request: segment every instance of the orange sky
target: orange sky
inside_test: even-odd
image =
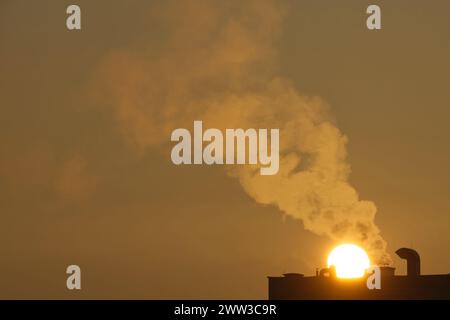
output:
[[[162,61],[151,65],[155,73],[143,73],[139,66],[150,67],[145,59],[178,47],[187,48],[191,45],[193,50],[173,53],[169,58],[198,63],[200,46],[212,40],[195,31],[195,26],[222,26],[207,1],[184,7],[181,2],[147,1],[77,1],[82,9],[83,30],[70,32],[65,29],[65,9],[70,1],[5,1],[0,2],[0,143],[0,206],[1,298],[266,298],[266,276],[290,272],[314,273],[316,267],[324,266],[333,241],[304,230],[302,222],[284,215],[276,207],[259,205],[220,167],[176,167],[170,162],[169,151],[154,148],[147,122],[140,128],[141,113],[129,123],[122,121],[128,108],[117,108],[122,93],[138,89],[154,93],[163,106],[165,93],[149,85],[154,79],[182,84],[188,78],[197,79],[194,71],[213,76],[217,83],[193,83],[205,95],[227,82],[229,90],[239,90],[243,71],[265,78],[269,72],[290,80],[297,91],[307,96],[317,96],[326,101],[337,126],[348,138],[348,157],[352,170],[350,181],[364,200],[373,200],[378,209],[376,222],[391,254],[401,246],[413,246],[421,255],[423,273],[448,273],[450,269],[449,245],[450,207],[448,200],[450,187],[449,108],[450,44],[447,40],[449,1],[376,1],[382,8],[383,30],[374,32],[365,29],[365,9],[371,1],[280,1],[281,10],[288,8],[285,15],[275,16],[264,11],[271,7],[265,0],[250,12],[262,10],[265,22],[258,26],[250,17],[251,29],[261,42],[226,36],[219,42],[221,55],[203,70],[179,69],[168,75]],[[79,264],[83,274],[83,291],[75,293],[65,289],[65,267],[70,264]],[[106,83],[109,75],[103,73],[108,63],[114,63],[113,76],[124,75],[125,82]],[[237,16],[236,4],[232,2],[220,19],[233,19]],[[143,63],[117,65],[122,56],[143,59]],[[181,36],[164,41],[174,25]],[[393,256],[398,272],[405,272],[403,261]],[[241,68],[256,55],[255,64]],[[137,98],[130,106],[140,106]],[[194,16],[198,25],[187,18]]]

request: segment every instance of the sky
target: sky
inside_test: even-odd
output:
[[[280,125],[293,113],[319,110],[318,118],[334,127],[338,143],[345,136],[345,157],[336,162],[337,172],[352,170],[344,179],[359,195],[359,199],[373,202],[377,209],[371,230],[386,241],[386,250],[399,274],[405,273],[405,263],[393,253],[400,247],[412,247],[421,254],[423,274],[449,273],[450,181],[449,112],[450,44],[448,40],[448,1],[322,1],[230,1],[225,5],[216,1],[77,1],[82,13],[82,31],[68,31],[65,24],[68,1],[0,1],[0,237],[0,298],[250,299],[267,298],[267,276],[297,271],[309,275],[326,264],[326,256],[337,240],[307,220],[291,203],[259,191],[265,181],[246,178],[245,172],[225,170],[220,166],[174,166],[170,160],[170,130],[179,126],[190,128],[194,114],[219,127],[236,124],[260,125],[254,115],[280,115]],[[77,263],[82,269],[82,291],[66,290],[66,266]],[[382,30],[370,31],[365,26],[367,5],[377,3],[382,9]],[[279,140],[298,145],[282,133]],[[268,105],[250,104],[256,99]],[[302,182],[301,177],[288,185]]]

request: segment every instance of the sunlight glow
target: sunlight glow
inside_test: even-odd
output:
[[[370,265],[370,261],[368,256],[366,252],[361,248],[353,244],[342,244],[333,249],[329,255],[327,263],[329,267],[334,266],[336,269],[336,276],[339,278],[344,278],[348,279],[355,278],[359,278],[363,276],[366,270]]]

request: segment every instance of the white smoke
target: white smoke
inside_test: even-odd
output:
[[[306,229],[339,242],[350,241],[362,245],[370,254],[375,262],[385,263],[390,261],[385,251],[386,245],[374,221],[376,210],[374,203],[360,200],[357,192],[349,183],[350,166],[347,161],[347,138],[335,125],[324,102],[318,98],[311,98],[301,95],[288,80],[277,74],[277,44],[287,10],[276,0],[230,1],[167,1],[158,8],[152,8],[151,18],[158,22],[163,38],[140,39],[134,49],[113,51],[103,59],[98,68],[91,88],[99,100],[99,104],[112,108],[123,134],[138,151],[144,151],[148,148],[165,148],[170,140],[171,130],[181,127],[190,128],[194,120],[202,119],[205,127],[224,128],[280,128],[280,172],[274,176],[260,176],[254,166],[234,166],[228,168],[229,174],[237,178],[246,192],[259,203],[277,206],[282,212],[302,221]]]

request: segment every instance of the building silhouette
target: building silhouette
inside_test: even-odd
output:
[[[295,300],[340,299],[361,299],[365,300],[378,299],[392,300],[407,299],[450,299],[450,274],[432,275],[420,275],[420,256],[415,250],[407,248],[401,248],[395,252],[401,258],[406,260],[407,264],[407,275],[395,276],[395,268],[386,266],[380,267],[381,275],[381,289],[369,289],[367,285],[367,279],[370,275],[370,273],[359,279],[340,279],[336,277],[333,268],[325,268],[316,272],[315,276],[307,276],[297,273],[287,273],[280,277],[268,277],[268,287],[269,299],[274,300]]]

